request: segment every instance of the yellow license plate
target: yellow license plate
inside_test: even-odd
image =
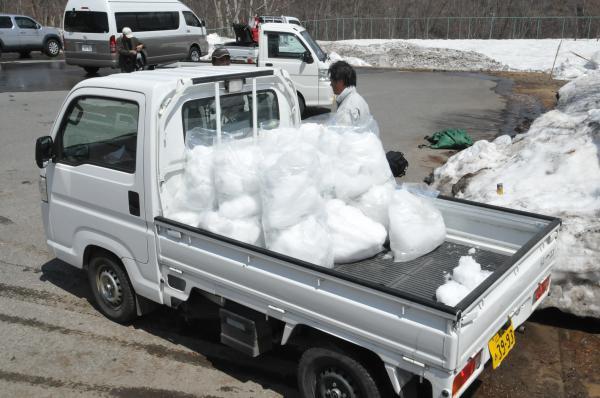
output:
[[[488,345],[492,359],[493,369],[496,369],[506,357],[515,344],[515,336],[512,321],[509,319],[507,323],[495,334],[489,342]]]

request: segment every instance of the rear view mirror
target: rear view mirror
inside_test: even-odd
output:
[[[303,62],[304,62],[308,64],[311,64],[315,61],[310,53],[311,52],[305,51],[302,58]]]
[[[44,136],[37,139],[36,143],[35,154],[36,163],[39,168],[45,168],[45,163],[49,161],[53,156],[53,139],[49,136]]]
[[[205,20],[201,20],[201,26],[204,27],[206,26]]]

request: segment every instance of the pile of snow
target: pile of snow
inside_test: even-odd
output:
[[[371,257],[381,251],[387,238],[388,210],[395,185],[381,142],[375,132],[363,127],[336,126],[307,123],[298,128],[285,128],[261,131],[257,138],[250,137],[236,140],[226,140],[214,146],[203,136],[204,132],[189,132],[186,136],[186,162],[182,173],[168,179],[161,194],[164,214],[169,218],[244,242],[264,247],[299,259],[326,267],[332,267],[334,263],[352,262]],[[371,120],[366,126],[374,125]]]
[[[450,306],[455,306],[465,297],[486,279],[491,273],[490,271],[482,270],[480,265],[471,255],[463,256],[459,259],[459,265],[452,270],[452,275],[448,275],[448,279],[446,283],[439,287],[436,291],[436,300]]]
[[[521,40],[402,40],[397,39],[387,40],[366,40],[319,42],[325,50],[329,52],[332,60],[342,59],[356,66],[392,67],[414,69],[460,70],[469,71],[492,70],[529,71],[550,73],[554,64],[553,78],[571,80],[598,68],[600,57],[598,50],[598,42],[594,39],[585,40],[561,39]]]
[[[394,191],[389,208],[390,230],[389,235],[391,249],[394,255],[394,261],[403,262],[412,260],[432,251],[444,242],[446,235],[445,223],[440,212],[430,201],[428,197],[415,195],[404,189]]]
[[[507,136],[491,142],[482,141],[450,158],[446,164],[434,171],[435,187],[445,193],[449,193],[455,184],[462,186],[457,196],[477,201],[560,217],[563,221],[563,227],[559,237],[556,262],[553,270],[551,296],[543,302],[545,306],[554,306],[577,315],[600,317],[600,71],[591,71],[585,75],[567,84],[559,91],[560,97],[557,108],[537,118],[527,133],[516,136],[512,141]],[[498,195],[495,190],[498,183],[503,183],[504,195]]]

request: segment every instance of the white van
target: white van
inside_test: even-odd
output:
[[[145,46],[147,53],[147,63],[151,65],[188,59],[197,63],[208,51],[205,23],[196,16],[188,7],[176,0],[163,0],[159,1],[145,0],[68,0],[63,20],[65,60],[67,64],[81,66],[89,73],[96,73],[100,67],[118,68],[118,58],[117,41],[124,26],[131,28],[135,35]]]

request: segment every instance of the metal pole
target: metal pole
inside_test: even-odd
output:
[[[450,17],[448,17],[447,20],[447,34],[446,38],[447,40],[449,39],[449,35],[450,21]]]
[[[345,18],[342,18],[342,40],[345,40]]]
[[[216,116],[216,121],[217,139],[217,143],[220,144],[221,142],[221,116],[220,95],[220,87],[219,82],[215,82],[214,88],[215,90],[215,94]]]
[[[468,39],[471,39],[471,17],[469,17],[468,20],[469,21],[468,26]]]
[[[540,19],[538,16],[537,25],[536,39],[539,39],[540,33]]]
[[[356,39],[356,18],[353,18],[353,38]]]
[[[494,22],[494,16],[492,16],[490,26],[489,39],[493,38],[492,37]]]
[[[373,39],[373,20],[371,16],[370,19],[370,38]]]
[[[252,109],[253,131],[253,138],[256,140],[258,134],[257,121],[257,93],[256,78],[252,78]]]
[[[459,41],[461,39],[462,29],[462,17],[460,17],[459,20],[459,30],[458,37]]]
[[[428,39],[429,25],[429,18],[427,18],[426,21],[426,39]]]
[[[410,37],[410,18],[407,18],[407,39],[411,38]]]
[[[329,32],[328,27],[328,19],[325,20],[326,32],[326,40],[329,41],[329,37],[328,32]]]
[[[562,24],[561,39],[564,39],[564,35],[565,23],[565,17],[562,17]]]
[[[339,41],[339,18],[336,18],[336,41]]]
[[[391,21],[391,18],[388,18],[388,27],[389,35],[389,39],[392,39]]]
[[[591,17],[589,17],[588,20],[588,31],[587,36],[588,40],[590,38],[591,22]]]
[[[513,18],[513,24],[512,37],[510,38],[514,39],[515,38],[516,28],[516,18]]]

